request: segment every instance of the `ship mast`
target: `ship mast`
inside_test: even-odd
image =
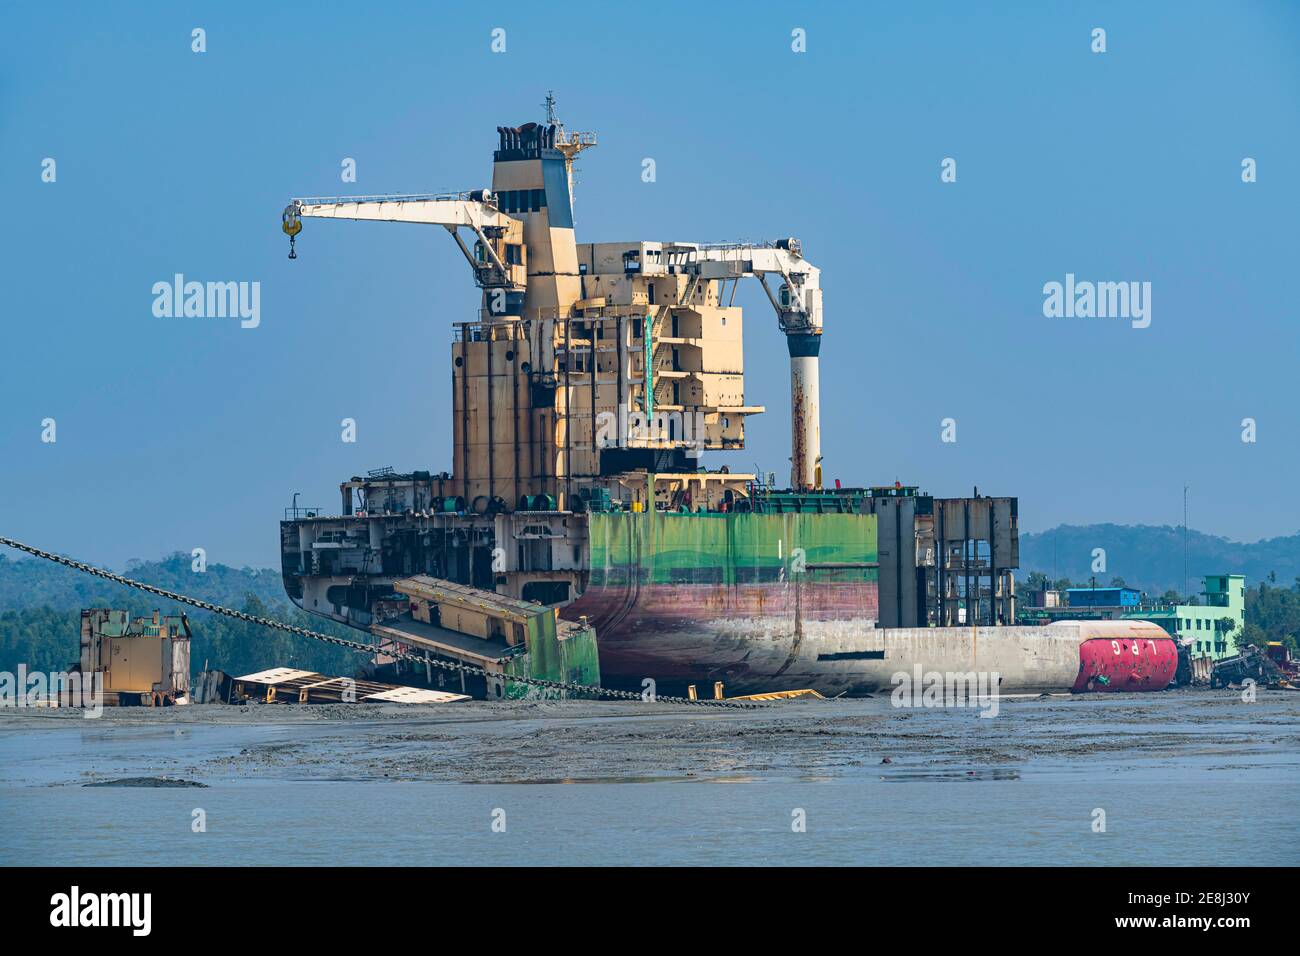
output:
[[[598,144],[595,132],[577,132],[569,133],[562,122],[557,118],[556,101],[553,91],[548,92],[543,104],[546,111],[547,125],[556,127],[555,148],[561,152],[565,159],[566,177],[570,198],[570,206],[574,205],[575,198],[574,181],[574,161],[582,151]]]

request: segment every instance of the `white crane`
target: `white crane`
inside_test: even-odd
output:
[[[500,211],[490,189],[452,194],[381,195],[348,197],[314,197],[294,199],[282,214],[282,229],[291,239],[290,258],[296,258],[292,244],[301,227],[300,219],[306,217],[413,223],[443,226],[453,237],[474,271],[476,281],[484,288],[505,288],[522,292],[527,280],[523,268],[512,268],[502,259],[500,250],[504,243],[522,244],[522,221]],[[473,252],[458,234],[461,228],[469,228],[478,239]]]
[[[777,313],[780,327],[786,336],[791,365],[791,406],[792,422],[791,487],[797,491],[818,490],[822,487],[821,468],[819,392],[819,352],[822,330],[822,298],[819,269],[803,258],[800,242],[792,237],[771,243],[701,245],[685,243],[670,244],[663,247],[670,263],[679,264],[685,272],[698,274],[702,279],[733,279],[757,277]],[[768,279],[776,275],[781,283],[774,293]]]
[[[819,395],[819,352],[822,330],[822,304],[819,270],[803,258],[800,241],[789,238],[762,244],[715,244],[667,243],[663,248],[670,265],[703,281],[757,277],[778,315],[780,329],[786,336],[791,365],[791,407],[792,421],[791,486],[800,492],[822,488]],[[486,291],[502,289],[521,299],[527,283],[522,220],[501,212],[490,190],[445,195],[395,195],[295,198],[282,215],[282,228],[291,240],[290,258],[294,258],[293,243],[304,217],[334,218],[441,225],[451,233],[473,269],[477,283]],[[477,238],[473,252],[461,238],[460,228],[469,228]],[[780,284],[774,292],[768,277],[780,277]]]

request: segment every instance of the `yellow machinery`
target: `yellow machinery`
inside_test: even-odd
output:
[[[102,675],[105,704],[161,706],[188,701],[191,631],[186,617],[161,617],[157,610],[150,617],[130,620],[126,610],[92,609],[81,611],[80,666],[83,679],[97,672]]]

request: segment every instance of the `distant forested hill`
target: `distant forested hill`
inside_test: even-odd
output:
[[[1019,579],[1036,570],[1051,579],[1066,578],[1081,586],[1092,577],[1093,549],[1102,547],[1106,552],[1106,571],[1095,575],[1099,584],[1108,584],[1117,577],[1156,596],[1169,590],[1184,591],[1184,559],[1183,530],[1179,527],[1101,524],[1082,526],[1065,525],[1042,533],[1021,535]],[[1207,574],[1234,573],[1245,574],[1248,586],[1267,582],[1290,588],[1300,574],[1300,533],[1247,544],[1190,530],[1187,534],[1187,573],[1192,594],[1201,591],[1201,578]]]
[[[125,609],[135,616],[151,613],[155,608],[172,616],[186,610],[194,635],[191,651],[193,672],[203,669],[205,662],[235,675],[285,665],[334,674],[351,675],[363,657],[347,650],[166,602],[151,595],[36,558],[15,559],[0,553],[0,671],[14,671],[20,662],[32,670],[63,670],[78,657],[80,609],[98,607]],[[194,573],[189,555],[176,554],[157,562],[133,562],[122,573],[136,580],[254,614],[270,617],[322,632],[364,642],[365,634],[302,612],[288,601],[278,572],[209,564],[205,572]]]

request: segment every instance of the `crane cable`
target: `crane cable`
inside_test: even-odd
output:
[[[372,655],[378,651],[375,646],[332,636],[269,618],[256,616],[151,585],[1,536],[0,544],[55,563],[172,601],[253,624]],[[656,695],[648,698],[639,693],[595,686],[511,675],[506,677],[509,681],[553,690],[618,699],[680,704],[750,708],[758,705],[737,701],[715,700],[692,700],[688,698]],[[484,668],[459,662],[439,660],[399,651],[395,649],[382,651],[386,656],[424,666],[429,666],[473,676],[499,678],[505,676],[489,674]]]

